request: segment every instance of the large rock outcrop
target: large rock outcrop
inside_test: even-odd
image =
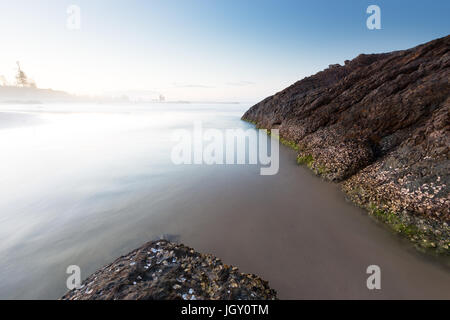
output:
[[[71,290],[62,297],[63,300],[171,300],[175,299],[194,300],[216,299],[237,300],[271,300],[276,299],[276,292],[268,286],[267,282],[254,275],[240,273],[237,268],[226,265],[214,256],[202,254],[189,247],[164,240],[150,242],[107,265],[87,278],[79,289]]]
[[[450,234],[448,224],[450,220],[449,176],[450,166],[449,154],[450,136],[450,35],[410,49],[382,54],[362,54],[343,65],[331,65],[328,69],[306,78],[255,105],[244,114],[243,119],[266,129],[278,128],[283,139],[295,144],[299,151],[298,161],[305,164],[325,179],[342,183],[343,189],[353,201],[366,208],[423,246],[435,248],[448,253]]]

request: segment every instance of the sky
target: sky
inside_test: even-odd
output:
[[[23,70],[42,88],[51,88],[77,94],[106,95],[125,94],[139,96],[162,94],[169,100],[214,101],[258,101],[281,90],[298,80],[322,70],[332,64],[341,63],[362,53],[374,53],[405,49],[450,34],[450,0],[419,1],[383,0],[344,0],[340,1],[304,0],[110,0],[0,0],[0,74],[12,83],[16,69],[16,61],[20,61]],[[365,23],[370,14],[365,11],[369,5],[378,5],[381,10],[381,30],[369,30]],[[80,7],[80,28],[73,30],[66,25],[71,16],[67,11],[70,4]]]

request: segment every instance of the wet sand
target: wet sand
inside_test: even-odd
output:
[[[280,172],[277,176],[264,177],[242,171],[240,180],[234,175],[223,176],[221,180],[202,179],[191,191],[175,201],[170,222],[172,226],[167,232],[182,235],[180,240],[201,251],[215,254],[226,262],[240,267],[241,271],[256,274],[269,281],[271,286],[277,290],[280,299],[450,299],[450,270],[417,252],[412,247],[369,218],[364,211],[346,202],[337,186],[320,180],[304,168],[299,168],[295,163],[295,154],[289,150],[282,150]],[[380,266],[382,277],[382,290],[368,291],[366,284],[366,267],[374,264]]]
[[[84,155],[72,163],[58,157],[67,146],[66,139],[58,140],[50,150],[47,138],[43,140],[42,154],[56,159],[48,174],[65,178],[53,188],[51,183],[37,179],[39,200],[34,201],[22,186],[21,200],[5,202],[0,217],[0,224],[9,235],[0,233],[0,298],[25,298],[56,299],[66,293],[67,265],[80,265],[83,279],[110,262],[149,241],[164,235],[190,246],[203,253],[211,253],[246,273],[254,273],[268,281],[282,299],[380,299],[431,298],[450,299],[450,269],[434,259],[418,253],[409,243],[403,241],[367,216],[365,211],[347,202],[338,186],[321,180],[305,168],[296,166],[294,152],[286,147],[280,147],[280,172],[273,176],[259,176],[259,166],[240,165],[204,166],[179,166],[174,168],[172,164],[149,164],[159,153],[164,157],[170,149],[166,131],[160,132],[161,146],[148,148],[148,136],[154,141],[158,136],[144,128],[119,134],[125,140],[113,140],[110,153],[100,152],[98,143],[88,134],[87,138],[95,148],[80,142],[80,149],[73,142],[70,147]],[[381,267],[381,290],[369,291],[366,286],[366,267],[374,264]],[[252,127],[234,116],[209,118],[212,123],[226,128],[236,125],[246,128]],[[61,174],[75,169],[84,169],[72,177]],[[81,132],[87,130],[76,121],[72,127]],[[38,129],[28,134],[32,137],[41,135]],[[80,160],[87,161],[86,168],[79,168]],[[132,142],[136,144],[136,149],[125,149]],[[107,180],[97,165],[109,175]],[[31,154],[42,151],[32,148]],[[104,156],[92,164],[92,159]],[[126,151],[126,157],[117,158]],[[119,166],[123,160],[127,167]]]
[[[0,130],[3,129],[10,128],[27,126],[42,123],[42,121],[35,115],[27,113],[4,112],[0,112]]]

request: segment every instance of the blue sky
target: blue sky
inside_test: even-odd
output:
[[[379,0],[308,1],[228,0],[77,0],[0,0],[0,73],[12,81],[16,61],[20,60],[26,73],[35,80],[39,86],[91,94],[130,92],[163,93],[168,99],[257,101],[304,77],[315,73],[334,63],[341,63],[362,53],[377,53],[407,48],[450,34],[450,0],[421,1]],[[381,30],[368,30],[366,26],[366,8],[373,3],[381,8]],[[72,3],[81,8],[81,30],[66,29],[67,8]]]

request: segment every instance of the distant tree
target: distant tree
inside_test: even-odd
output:
[[[17,86],[25,87],[29,86],[29,84],[28,79],[26,75],[22,70],[20,66],[20,64],[18,60],[17,62],[18,70],[16,76]]]

